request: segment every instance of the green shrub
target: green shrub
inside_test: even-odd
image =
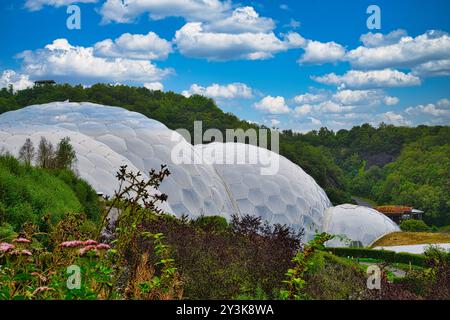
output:
[[[421,266],[426,266],[426,260],[425,256],[421,255],[405,253],[397,253],[393,251],[381,250],[377,250],[357,248],[326,248],[326,250],[338,256],[346,257],[359,258],[370,258],[384,261],[390,263],[400,263],[407,264],[411,263],[412,265]]]
[[[76,175],[69,171],[45,170],[47,169],[37,168],[22,164],[14,157],[6,155],[7,156],[0,156],[0,223],[9,223],[17,232],[23,223],[28,222],[36,224],[43,224],[42,217],[49,213],[51,222],[58,222],[66,212],[85,212],[88,217],[93,220],[99,216],[99,210],[97,196],[95,192],[87,183],[75,176]]]
[[[340,257],[324,252],[317,251],[315,256],[306,274],[305,281],[306,279],[305,293],[308,299],[321,300],[351,300],[360,298],[359,294],[364,291],[366,284],[366,274],[364,268],[360,265],[351,260]]]
[[[207,230],[210,231],[223,232],[227,230],[228,230],[229,226],[227,221],[224,217],[218,216],[201,216],[197,218],[198,219],[192,221],[192,225],[201,229]]]
[[[10,241],[14,238],[16,237],[16,233],[15,233],[13,228],[10,224],[4,223],[0,225],[0,242],[6,242]]]
[[[429,226],[423,221],[421,220],[404,220],[400,225],[401,230],[407,232],[427,232],[431,230]]]

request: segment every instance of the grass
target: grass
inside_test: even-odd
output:
[[[448,226],[444,226],[439,228],[439,232],[443,233],[447,233],[450,234],[450,225],[446,225]]]
[[[446,243],[450,243],[450,234],[442,233],[413,232],[396,232],[387,235],[380,239],[375,242],[371,247],[386,246],[414,245],[423,244],[431,244]]]

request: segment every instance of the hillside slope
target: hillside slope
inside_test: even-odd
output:
[[[96,193],[87,183],[75,176],[72,172],[63,170],[47,170],[22,164],[12,156],[2,155],[0,159],[0,225],[4,228],[10,226],[17,231],[25,222],[40,225],[44,223],[43,217],[48,214],[52,222],[57,222],[68,212],[85,213],[90,220],[98,220],[99,210]]]

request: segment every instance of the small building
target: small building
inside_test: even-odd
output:
[[[378,206],[373,208],[387,216],[392,220],[397,223],[399,223],[404,220],[422,220],[424,212],[413,208],[414,207],[395,205],[388,205],[384,206]]]

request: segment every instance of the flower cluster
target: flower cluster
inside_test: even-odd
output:
[[[21,237],[14,239],[13,242],[18,243],[31,243],[31,241],[25,238]]]
[[[60,244],[61,247],[66,248],[80,248],[79,253],[80,255],[84,255],[89,252],[92,251],[96,252],[96,253],[100,250],[109,250],[110,248],[111,247],[107,244],[103,243],[98,243],[97,241],[93,240],[89,239],[91,240],[83,241],[78,240],[68,241],[64,242]]]
[[[43,286],[41,287],[39,287],[33,291],[32,295],[35,296],[40,294],[41,293],[49,291],[53,291],[54,289],[49,287]]]
[[[17,249],[16,245],[10,243],[4,242],[0,243],[0,253],[8,253],[13,256],[17,256],[22,255],[31,256],[32,254],[31,250],[21,248],[20,244],[28,244],[32,242],[26,238],[20,237],[15,239],[12,242],[16,244],[19,244],[19,247]]]
[[[10,255],[14,256],[23,255],[30,256],[32,255],[31,251],[24,249],[20,250],[14,250],[10,252]]]
[[[16,247],[12,244],[8,244],[10,243],[1,242],[3,243],[0,243],[0,252],[4,253],[9,251],[10,250],[14,249]]]

